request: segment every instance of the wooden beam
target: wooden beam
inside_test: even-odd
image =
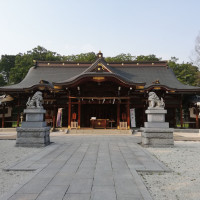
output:
[[[55,130],[56,126],[56,105],[54,105],[53,114],[53,130]]]
[[[20,98],[18,98],[18,104],[17,109],[18,107],[17,120],[17,127],[19,127],[20,119]]]
[[[120,115],[120,103],[118,101],[117,108],[117,129],[119,129]]]
[[[198,107],[195,107],[196,121],[196,127],[198,130],[199,126],[199,118],[198,120],[199,112]]]
[[[78,106],[78,128],[80,129],[81,115],[81,101],[79,99]]]
[[[173,118],[174,120],[173,119],[175,129],[176,127],[176,108],[174,108],[173,111]]]
[[[180,105],[180,120],[181,128],[183,128],[183,115],[182,102],[182,96],[181,94]]]
[[[127,128],[130,129],[130,99],[128,99],[127,104]]]
[[[81,97],[75,96],[71,96],[68,98],[75,99],[89,99],[87,100],[92,99],[96,100],[95,99],[99,100],[108,99],[117,99],[115,100],[120,99],[130,99],[130,97]]]
[[[4,128],[5,114],[5,105],[3,105],[2,112],[2,128]]]
[[[69,98],[68,107],[68,129],[72,128],[71,127],[71,98]]]

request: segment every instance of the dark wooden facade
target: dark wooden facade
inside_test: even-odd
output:
[[[127,128],[130,129],[130,109],[135,107],[136,127],[142,127],[146,119],[145,111],[148,106],[147,98],[150,91],[155,91],[159,97],[163,98],[165,102],[167,111],[166,119],[169,123],[171,128],[176,126],[178,119],[182,128],[184,124],[183,107],[184,100],[188,97],[200,93],[200,88],[196,87],[188,86],[182,84],[177,80],[165,61],[152,63],[152,62],[111,63],[106,63],[100,52],[97,59],[94,63],[80,63],[58,62],[37,62],[21,83],[14,85],[0,88],[1,94],[9,94],[15,99],[3,105],[1,109],[2,115],[1,119],[2,127],[11,126],[11,122],[16,121],[16,125],[19,126],[20,118],[27,101],[28,97],[33,95],[38,90],[43,91],[44,107],[47,111],[46,118],[50,125],[56,129],[56,118],[58,108],[63,108],[63,127],[71,128],[71,122],[78,122],[78,128],[85,127],[112,128],[120,128],[120,122],[127,122]],[[13,107],[13,115],[9,118],[5,118],[5,106]],[[195,123],[195,127],[199,127],[198,110],[197,111]],[[91,122],[91,117],[96,117],[97,121]]]

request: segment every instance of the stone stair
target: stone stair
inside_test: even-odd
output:
[[[130,130],[126,130],[110,129],[70,129],[72,130],[68,130],[68,134],[114,134],[112,135],[119,134],[132,134],[132,131]]]

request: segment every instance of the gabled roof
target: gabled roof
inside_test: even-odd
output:
[[[166,61],[148,62],[140,62],[114,63],[107,63],[101,55],[94,63],[84,63],[68,62],[38,61],[35,66],[31,68],[26,76],[20,83],[13,85],[2,87],[0,87],[0,91],[22,91],[28,89],[32,89],[36,87],[43,86],[50,88],[52,88],[52,85],[65,85],[73,83],[83,78],[97,76],[112,77],[117,79],[129,85],[143,85],[145,89],[150,89],[154,87],[162,87],[168,90],[183,91],[199,91],[200,93],[200,88],[183,84],[178,81],[173,72],[168,66]],[[98,67],[102,67],[104,69],[98,71]],[[41,80],[46,80],[42,82]]]

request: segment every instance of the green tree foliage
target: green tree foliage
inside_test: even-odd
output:
[[[1,86],[3,83],[4,85],[9,82],[10,71],[14,66],[15,68],[15,60],[16,56],[14,55],[3,55],[1,56],[0,65],[1,80],[0,83],[1,81]],[[4,79],[4,82],[2,82],[3,81]],[[3,77],[3,80],[2,79]]]
[[[63,56],[62,59],[63,61],[76,62],[87,62],[91,63],[95,61],[97,58],[96,54],[94,52],[91,52],[87,53],[83,53],[75,55],[73,55]]]
[[[106,62],[110,63],[117,62],[129,62],[134,61],[135,57],[130,54],[131,53],[126,54],[122,54],[124,53],[120,54],[114,57],[107,57],[105,58]]]
[[[9,83],[12,84],[20,82],[26,75],[29,69],[34,65],[33,61],[35,60],[46,61],[46,60],[53,61],[59,61],[63,58],[60,55],[55,52],[50,51],[40,46],[37,46],[37,47],[31,50],[32,51],[26,51],[28,52],[23,54],[21,53],[17,54],[15,60],[15,65],[10,71],[10,78]]]
[[[176,57],[172,57],[168,64],[169,66],[174,72],[178,80],[183,83],[188,85],[199,86],[200,82],[200,78],[199,80],[200,75],[198,69],[199,68],[195,66],[191,63],[185,63],[179,64],[177,63],[178,59]]]
[[[153,54],[152,54],[145,56],[143,55],[137,56],[135,60],[138,61],[160,61],[161,59],[162,58],[158,58]]]
[[[4,78],[2,74],[0,74],[0,86],[2,86],[6,85],[6,80],[5,82]]]

